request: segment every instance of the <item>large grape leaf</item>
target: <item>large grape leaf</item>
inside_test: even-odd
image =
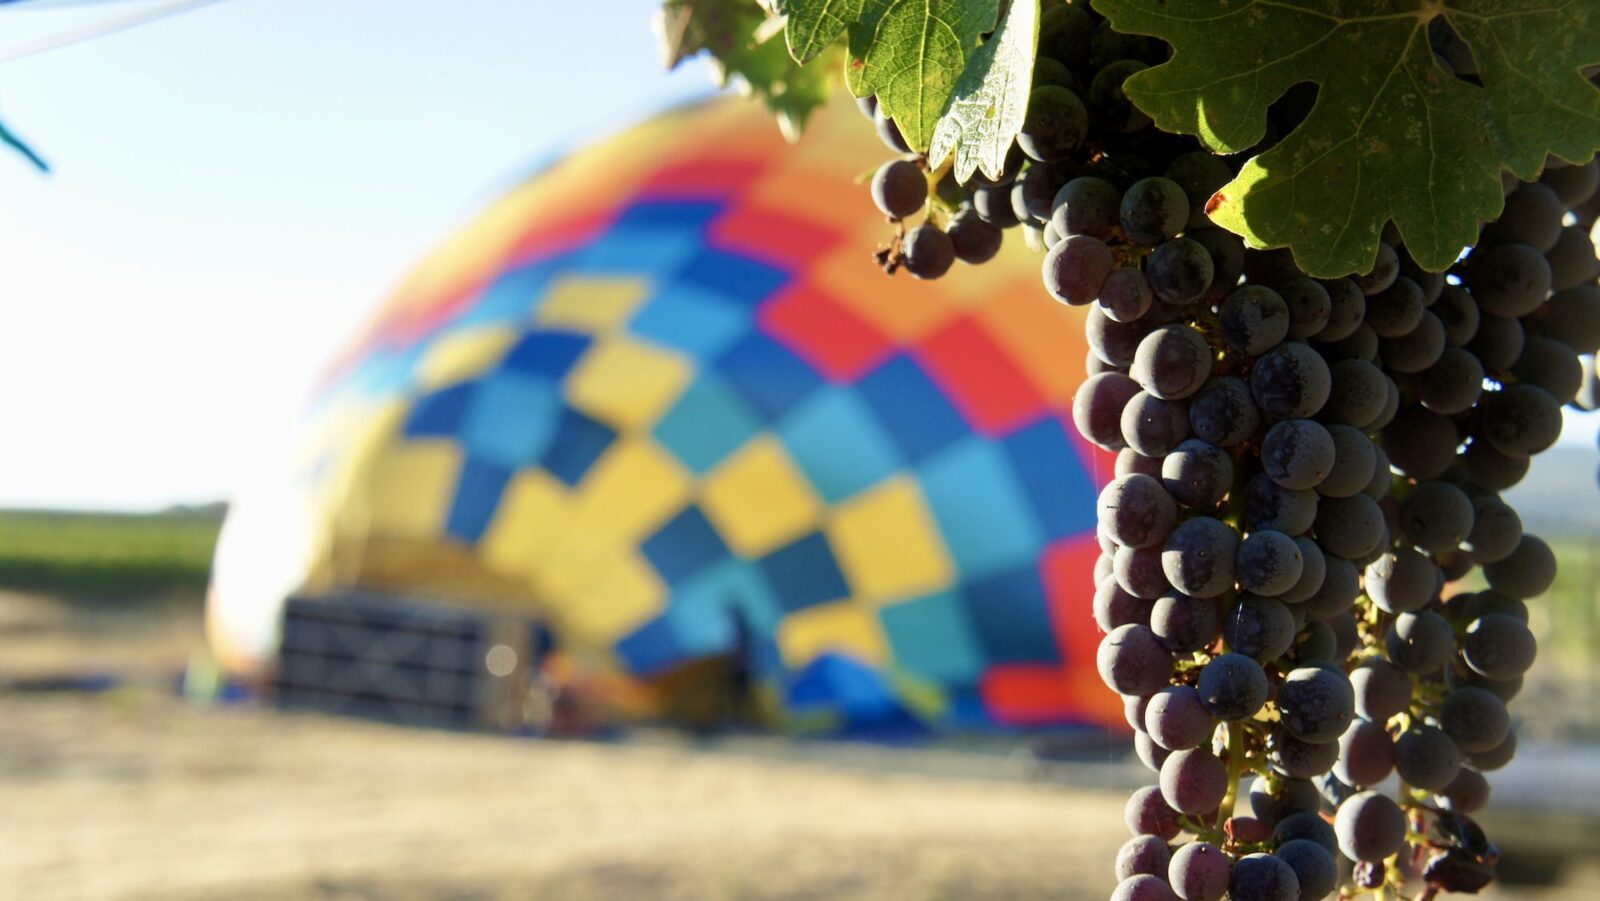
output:
[[[793,58],[800,63],[808,63],[831,46],[836,38],[861,17],[863,0],[775,0],[773,7],[777,14],[787,17],[785,33],[788,48]]]
[[[1212,199],[1211,218],[1259,247],[1289,247],[1301,267],[1315,276],[1332,277],[1371,269],[1383,225],[1392,219],[1413,258],[1430,269],[1445,269],[1476,236],[1479,222],[1497,216],[1503,202],[1498,173],[1504,165],[1523,178],[1534,176],[1549,153],[1574,161],[1586,160],[1600,145],[1600,92],[1583,77],[1584,67],[1600,62],[1600,3],[1595,0],[1093,0],[1118,31],[1154,35],[1173,45],[1172,59],[1129,78],[1126,93],[1165,130],[1194,134],[1218,153],[1247,150],[1266,136],[1267,107],[1295,84],[1314,83],[1319,94],[1307,117],[1275,146],[1249,161]],[[1482,86],[1455,78],[1437,63],[1428,41],[1428,21],[1443,14],[1475,54]]]
[[[976,47],[980,35],[994,29],[1000,0],[867,0],[851,39],[852,68],[860,67],[851,77],[851,89],[859,95],[875,94],[884,113],[894,119],[907,143],[917,151],[927,150],[936,124],[945,111],[956,83]],[[860,34],[870,26],[871,39],[863,41]]]
[[[977,168],[993,179],[1001,177],[1007,154],[1026,117],[1036,47],[1039,18],[1039,0],[1012,0],[991,37],[975,51],[955,86],[946,114],[935,124],[929,151],[929,162],[936,167],[954,152],[954,170],[959,181],[965,182]]]

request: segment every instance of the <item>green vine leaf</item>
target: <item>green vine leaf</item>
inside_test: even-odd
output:
[[[937,168],[953,152],[956,178],[965,183],[976,169],[993,179],[1001,177],[1008,152],[1026,118],[1037,40],[1040,0],[1013,0],[992,35],[974,54],[955,86],[947,113],[935,124],[929,151],[929,163]]]
[[[925,151],[980,35],[993,29],[998,15],[998,0],[868,0],[851,40],[852,55],[861,47],[860,32],[873,18],[873,30],[863,54],[852,59],[853,69],[859,61],[860,72],[854,74],[852,89],[857,95],[875,94],[885,115],[892,117],[912,150]]]
[[[798,63],[808,63],[830,47],[839,36],[860,18],[863,0],[776,0],[774,7],[777,14],[787,18],[785,33],[790,54]]]
[[[1093,0],[1117,30],[1157,36],[1173,46],[1173,58],[1128,79],[1126,94],[1164,130],[1194,134],[1216,152],[1241,152],[1267,135],[1267,107],[1295,84],[1315,83],[1318,96],[1306,119],[1269,150],[1254,158],[1212,198],[1211,218],[1258,247],[1289,247],[1302,269],[1321,278],[1371,270],[1384,224],[1392,219],[1412,256],[1427,269],[1444,270],[1476,238],[1479,222],[1498,215],[1503,202],[1498,173],[1504,165],[1524,179],[1535,175],[1549,153],[1571,161],[1587,160],[1600,145],[1600,92],[1584,78],[1584,68],[1600,62],[1600,5],[1590,0]],[[1442,14],[1474,54],[1482,86],[1455,77],[1437,62],[1428,40],[1428,22]]]

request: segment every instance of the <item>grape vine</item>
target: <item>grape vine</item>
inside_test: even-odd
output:
[[[1054,301],[1086,308],[1089,376],[1074,398],[1073,421],[1087,440],[1118,453],[1114,479],[1101,492],[1093,605],[1103,682],[1123,697],[1136,752],[1156,780],[1129,797],[1114,900],[1295,901],[1362,889],[1424,897],[1485,887],[1499,853],[1470,816],[1489,801],[1488,774],[1509,762],[1517,744],[1508,708],[1537,652],[1527,606],[1555,580],[1555,556],[1500,496],[1559,435],[1563,403],[1593,410],[1599,401],[1600,268],[1591,231],[1600,212],[1600,93],[1589,81],[1600,54],[1588,6],[1517,0],[1526,15],[1514,36],[1477,1],[1222,4],[1217,0],[838,2],[767,3],[798,60],[843,47],[845,80],[893,156],[871,178],[870,197],[895,230],[877,258],[886,272],[928,279],[993,258],[1010,230],[1042,254],[1042,285]],[[1510,82],[1547,90],[1522,120],[1503,116]],[[1413,81],[1408,95],[1371,76],[1374,52]],[[1429,145],[1419,128],[1463,142],[1461,120],[1482,125],[1467,147]],[[938,47],[909,85],[894,73],[932,40]],[[1349,52],[1298,64],[1297,52],[1332,40]],[[1470,593],[1451,586],[1478,569],[1489,588]],[[1247,98],[1233,88],[1252,73],[1261,87]]]

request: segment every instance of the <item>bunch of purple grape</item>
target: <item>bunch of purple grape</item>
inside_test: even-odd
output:
[[[1114,32],[1083,5],[1052,4],[1043,17],[1030,109],[1005,179],[963,185],[913,159],[892,160],[871,186],[878,207],[898,223],[933,201],[937,211],[879,259],[925,279],[995,255],[1005,229],[1019,227],[1044,255],[1043,284],[1056,301],[1087,307],[1090,376],[1075,397],[1074,422],[1088,441],[1118,452],[1115,478],[1100,494],[1094,617],[1104,634],[1097,663],[1105,683],[1123,696],[1138,756],[1159,778],[1129,799],[1114,900],[1289,901],[1327,897],[1343,882],[1370,889],[1419,877],[1428,891],[1476,891],[1491,879],[1498,852],[1468,816],[1488,801],[1486,773],[1507,764],[1517,746],[1507,709],[1536,653],[1526,604],[1553,584],[1555,556],[1500,497],[1559,436],[1562,404],[1600,405],[1593,355],[1600,346],[1600,268],[1589,231],[1600,211],[1600,163],[1551,162],[1536,183],[1507,178],[1505,210],[1447,273],[1423,271],[1391,231],[1366,275],[1329,280],[1307,278],[1286,251],[1254,251],[1207,219],[1209,198],[1234,175],[1238,160],[1205,153],[1193,139],[1159,132],[1122,94],[1123,79],[1166,55],[1159,43]],[[1304,117],[1313,98],[1293,91],[1274,106],[1266,146]],[[1442,67],[1471,79],[1470,57],[1446,29],[1432,29]],[[1470,593],[1449,587],[1480,567],[1488,588]],[[886,144],[904,149],[891,121],[875,116]]]

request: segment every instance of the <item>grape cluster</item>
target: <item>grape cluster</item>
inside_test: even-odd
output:
[[[1600,162],[1571,165],[1552,159],[1538,182],[1505,179],[1506,209],[1446,273],[1424,271],[1391,231],[1366,275],[1329,280],[1308,278],[1285,250],[1255,251],[1208,220],[1207,202],[1235,173],[1239,159],[1210,155],[1191,139],[1160,132],[1122,94],[1123,79],[1166,56],[1158,42],[1114,32],[1084,5],[1051,4],[1042,18],[1032,100],[1004,179],[960,185],[917,160],[895,159],[878,171],[871,189],[880,209],[898,223],[934,201],[935,212],[879,258],[925,279],[994,256],[1005,230],[1019,227],[1043,256],[1043,285],[1056,301],[1087,308],[1088,377],[1074,399],[1074,424],[1089,441],[1117,453],[1115,477],[1100,493],[1093,615],[1104,635],[1096,661],[1104,682],[1123,697],[1138,757],[1158,778],[1129,799],[1114,900],[1285,901],[1326,897],[1345,879],[1368,890],[1419,876],[1429,889],[1475,891],[1490,880],[1498,853],[1468,816],[1488,801],[1487,773],[1506,764],[1517,746],[1507,709],[1536,653],[1526,604],[1553,584],[1555,557],[1500,496],[1560,434],[1562,405],[1600,406],[1593,354],[1600,348],[1600,268],[1590,230],[1600,212]],[[1309,98],[1293,92],[1273,107],[1268,143],[1305,115]],[[1466,593],[1449,587],[1480,566],[1488,589]],[[869,101],[863,104],[891,148],[905,145]],[[1246,777],[1250,812],[1238,806]]]

